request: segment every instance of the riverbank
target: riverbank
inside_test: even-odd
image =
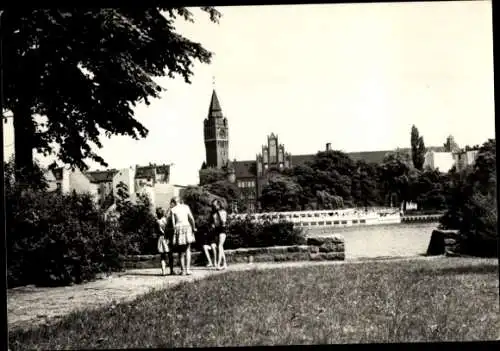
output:
[[[124,272],[114,273],[102,279],[83,284],[64,287],[40,287],[30,286],[8,289],[8,321],[9,329],[18,328],[25,328],[40,325],[53,324],[68,314],[75,311],[93,309],[130,301],[153,290],[173,287],[184,282],[190,282],[205,278],[209,276],[222,274],[226,272],[207,268],[194,267],[192,276],[161,276],[160,268],[138,269],[131,269]],[[326,261],[316,262],[306,261],[300,262],[237,264],[229,266],[227,271],[241,271],[259,269],[270,269],[342,264],[343,261]],[[427,260],[435,260],[439,257],[421,257],[417,258],[399,258],[391,259],[402,261],[410,259]],[[346,263],[359,263],[378,259],[366,258],[364,259],[352,260]]]
[[[129,303],[113,303],[104,308],[73,313],[58,323],[25,331],[11,331],[10,336],[11,349],[112,348],[239,346],[376,342],[401,342],[491,340],[498,337],[499,323],[498,296],[498,260],[493,260],[436,257],[378,261],[336,262],[240,265],[231,266],[229,271],[208,273],[211,277],[189,285],[179,284],[181,278],[195,280],[201,277],[170,277],[178,280],[176,289],[158,289]],[[143,282],[156,272],[126,272],[122,277],[139,277]],[[167,282],[169,277],[156,277]]]

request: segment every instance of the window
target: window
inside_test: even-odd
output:
[[[358,220],[352,220],[352,222],[353,224],[357,224],[358,222]]]
[[[339,223],[339,221],[334,221],[334,223],[333,221],[334,225],[338,225]]]
[[[270,162],[271,163],[276,163],[277,149],[276,141],[275,139],[271,139],[269,143]]]

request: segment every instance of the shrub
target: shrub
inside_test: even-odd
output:
[[[139,254],[156,253],[157,234],[156,231],[156,218],[151,209],[151,203],[147,195],[141,194],[138,198],[137,202],[134,204],[129,201],[123,201],[118,203],[117,210],[119,215],[118,222],[118,227],[125,239],[124,243],[125,247],[125,253],[130,255]]]
[[[276,223],[266,222],[256,222],[248,218],[241,220],[234,220],[229,223],[228,229],[228,233],[225,246],[229,249],[256,247],[284,246],[299,245],[305,244],[306,240],[302,229],[294,227],[293,223],[284,221]]]
[[[474,165],[460,173],[452,174],[453,181],[448,198],[448,210],[441,220],[442,226],[447,229],[458,229],[460,233],[458,247],[459,251],[464,254],[489,257],[494,256],[498,257],[497,211],[496,168],[496,140],[489,140],[480,148]]]
[[[88,194],[79,194],[63,195],[26,188],[20,189],[7,187],[7,220],[8,283],[10,287],[29,284],[46,285],[66,285],[92,279],[99,273],[122,269],[123,238],[115,226],[107,225]]]

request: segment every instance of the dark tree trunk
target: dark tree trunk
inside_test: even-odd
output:
[[[22,107],[13,109],[14,135],[15,157],[15,161],[16,177],[21,183],[29,177],[33,170],[33,154],[35,130],[34,124],[29,107]]]

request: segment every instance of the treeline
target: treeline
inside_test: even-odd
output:
[[[443,174],[438,170],[426,169],[420,170],[414,166],[409,154],[397,151],[387,154],[381,164],[370,163],[352,160],[347,154],[340,151],[332,150],[319,152],[311,162],[278,172],[271,176],[268,183],[263,189],[260,200],[263,211],[278,211],[335,209],[346,207],[397,206],[411,202],[418,204],[419,209],[426,211],[440,211],[446,208],[447,199],[450,195],[450,181],[456,170]]]

